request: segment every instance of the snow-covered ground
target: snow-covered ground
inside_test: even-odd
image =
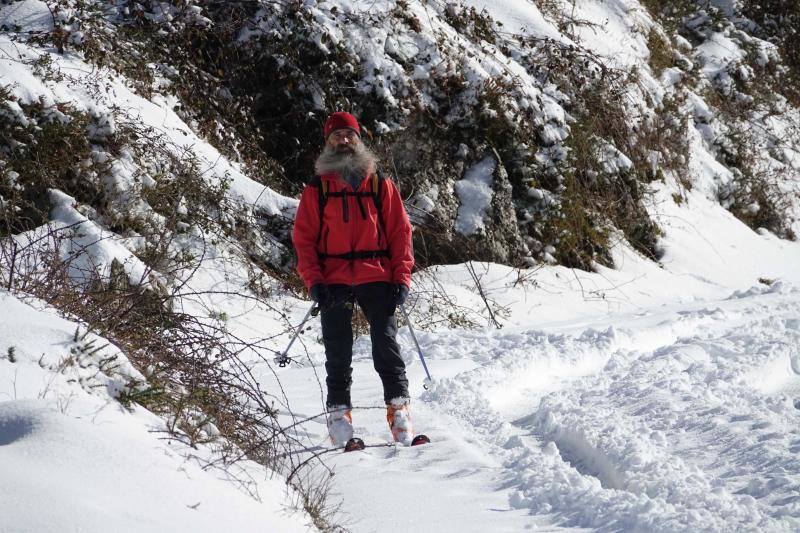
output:
[[[371,446],[361,453],[327,452],[320,456],[334,472],[334,498],[342,500],[341,521],[353,532],[552,530],[562,528],[639,531],[795,531],[800,525],[800,302],[797,275],[800,246],[752,234],[753,242],[738,245],[744,256],[754,256],[758,243],[782,249],[784,261],[771,263],[770,275],[781,279],[768,286],[757,282],[758,260],[729,271],[730,283],[708,283],[682,273],[677,258],[666,271],[629,256],[630,270],[589,274],[551,266],[532,274],[494,265],[476,265],[489,298],[506,309],[503,329],[417,331],[436,383],[425,392],[423,367],[416,361],[409,366],[415,426],[434,441],[418,449],[389,446],[379,381],[372,368],[367,338],[356,341],[354,399],[356,432]],[[107,394],[136,372],[124,365],[109,378],[90,362],[72,366],[60,364],[82,343],[74,341],[77,325],[2,293],[0,309],[0,450],[2,531],[56,531],[66,524],[89,531],[221,530],[258,531],[267,523],[277,531],[305,530],[301,516],[288,516],[290,504],[280,479],[266,480],[255,470],[241,475],[257,481],[261,504],[201,468],[203,454],[162,440],[163,422],[139,408],[127,413]],[[320,328],[316,322],[302,337],[310,360],[299,346],[294,353],[305,366],[293,365],[277,373],[295,420],[322,413]],[[439,267],[436,278],[459,303],[478,310],[480,303],[464,266]],[[328,449],[323,417],[298,425],[297,436],[312,454]],[[267,391],[275,387],[273,370],[263,364],[255,368]],[[408,360],[417,357],[407,328],[399,337]],[[734,243],[718,239],[716,248],[727,249]],[[111,346],[93,360],[117,353]],[[715,253],[696,251],[710,263]],[[734,283],[741,274],[753,283]],[[13,345],[15,363],[7,357]],[[732,219],[730,235],[739,223]]]
[[[191,531],[263,531],[266,525],[274,531],[308,531],[309,518],[297,510],[296,500],[279,477],[271,476],[257,465],[245,462],[232,469],[209,468],[215,458],[209,449],[191,448],[168,438],[165,421],[134,404],[130,412],[112,397],[132,378],[142,378],[120,351],[103,339],[88,333],[80,324],[59,317],[53,310],[34,300],[26,303],[0,290],[0,533],[83,531],[92,532]]]
[[[323,410],[324,359],[316,320],[290,354],[303,364],[277,369],[266,360],[252,361],[265,391],[282,390],[283,420],[304,447],[293,463],[320,453],[316,469],[333,468],[333,499],[341,501],[340,523],[355,533],[406,531],[466,532],[583,529],[602,531],[800,531],[800,244],[749,229],[716,202],[717,183],[730,173],[709,153],[709,141],[697,132],[691,138],[692,191],[678,190],[671,181],[654,186],[648,208],[665,232],[659,243],[666,252],[659,264],[642,258],[623,243],[614,248],[616,268],[591,273],[550,266],[527,270],[482,264],[440,267],[416,274],[409,309],[416,320],[442,316],[445,305],[477,328],[419,322],[416,329],[435,381],[429,390],[422,389],[424,374],[407,328],[399,336],[409,367],[415,427],[434,441],[428,446],[407,449],[386,444],[389,434],[366,336],[356,340],[353,393],[355,430],[370,446],[362,453],[329,452]],[[204,469],[210,453],[165,440],[164,422],[141,408],[126,411],[111,396],[137,373],[113,346],[91,352],[106,343],[37,301],[27,303],[0,291],[0,531],[305,531],[309,518],[293,510],[295,501],[281,480],[246,462],[231,472]],[[192,149],[216,177],[231,176],[233,197],[271,213],[290,211],[295,203],[250,180],[180,120],[164,97],[147,100],[131,91],[122,77],[89,67],[75,54],[60,55],[0,37],[0,81],[22,102],[68,103],[104,117],[115,106],[165,135],[179,149]],[[242,340],[265,339],[284,329],[286,324],[245,297],[246,277],[221,247],[210,249],[185,292],[215,290],[216,295],[182,299],[183,309],[199,316],[226,315],[228,330]],[[589,45],[624,64],[642,62],[647,55],[643,35],[630,30],[649,21],[633,0],[579,2],[579,16],[609,25],[581,36]],[[520,25],[537,34],[561,37],[531,3],[473,1],[469,4],[488,9],[513,32]],[[43,2],[27,0],[3,7],[2,16],[29,29],[49,29],[53,21]],[[467,233],[481,226],[486,201],[466,193],[462,221]],[[38,80],[27,63],[46,53],[66,77],[62,82]],[[62,223],[81,221],[69,198],[60,197],[54,216]],[[288,299],[279,303],[296,325],[309,303]],[[122,245],[103,248],[103,265],[132,256]],[[88,72],[110,82],[97,96],[82,85]],[[285,335],[263,343],[279,349],[289,340]],[[112,371],[103,360],[113,354],[120,365]],[[482,178],[463,183],[484,192]],[[481,299],[474,275],[488,300]]]
[[[559,268],[543,269],[520,284],[517,271],[500,266],[476,265],[490,299],[509,310],[503,329],[441,330],[418,335],[436,384],[423,391],[424,372],[419,362],[410,366],[415,427],[432,439],[433,445],[417,448],[383,446],[389,436],[380,402],[380,383],[372,368],[367,339],[356,341],[353,400],[356,432],[371,446],[364,453],[322,455],[335,470],[335,486],[342,499],[350,528],[353,532],[428,531],[517,531],[568,528],[631,531],[796,531],[800,524],[800,338],[799,245],[757,235],[739,242],[715,236],[713,245],[699,246],[710,237],[697,228],[710,228],[723,211],[710,208],[688,235],[675,230],[691,253],[667,254],[664,270],[631,255],[627,259],[628,270],[590,274]],[[321,358],[316,325],[308,335],[313,366],[291,367],[279,374],[297,419],[322,412],[319,378]],[[438,268],[437,278],[458,303],[477,310],[482,303],[464,266]],[[698,261],[719,269],[718,256],[734,249],[743,257],[737,266],[718,270],[715,282],[701,280],[705,274],[689,275],[683,270]],[[315,454],[328,447],[323,418],[302,425],[299,436]],[[757,281],[762,255],[773,246],[769,272],[779,279],[769,286]],[[407,329],[399,337],[409,361],[417,356]],[[728,219],[727,233],[737,239],[738,222]],[[398,509],[393,520],[386,520],[387,509]]]

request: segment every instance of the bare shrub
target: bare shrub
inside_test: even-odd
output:
[[[733,179],[730,183],[720,188],[718,195],[720,202],[738,218],[753,229],[766,228],[781,237],[793,240],[796,238],[791,228],[789,212],[792,198],[778,187],[779,178],[777,172],[759,160],[758,149],[749,131],[734,126],[724,140],[728,142],[719,145],[721,159],[732,169]]]
[[[227,180],[208,179],[198,160],[189,152],[178,150],[162,137],[118,115],[115,127],[103,135],[90,136],[95,118],[63,106],[33,105],[5,106],[17,112],[13,122],[0,125],[0,151],[5,179],[0,190],[0,282],[4,288],[24,298],[30,295],[42,299],[90,331],[113,341],[147,380],[143,382],[131,381],[116,394],[122,405],[140,404],[164,418],[168,436],[191,446],[209,446],[215,453],[214,467],[229,468],[241,459],[250,459],[276,471],[287,472],[302,444],[278,422],[278,414],[290,409],[283,391],[264,391],[253,371],[257,364],[272,367],[273,340],[291,330],[287,319],[286,328],[254,341],[233,336],[219,316],[200,316],[182,311],[176,302],[226,295],[219,291],[193,291],[187,284],[213,247],[230,247],[239,266],[248,265],[248,274],[242,281],[259,290],[251,294],[229,293],[286,318],[272,291],[280,284],[266,282],[263,271],[250,260],[269,247],[254,215],[238,207],[227,195]],[[106,179],[123,153],[139,166],[136,185],[124,190],[114,190]],[[300,483],[294,485],[313,518],[326,527],[324,490]],[[96,250],[124,237],[139,263],[104,262]],[[69,366],[93,353],[95,347],[84,345],[63,364]],[[51,205],[54,192],[74,194],[74,203]],[[55,206],[76,221],[50,220]],[[98,370],[112,372],[113,361],[99,362]],[[6,90],[0,102],[13,101]],[[33,154],[35,148],[48,147],[44,153]]]
[[[785,96],[796,106],[800,106],[800,33],[797,28],[800,28],[800,3],[782,0],[742,0],[742,14],[756,23],[756,35],[777,45],[781,55],[784,68],[781,68],[780,77],[782,82],[775,88]]]

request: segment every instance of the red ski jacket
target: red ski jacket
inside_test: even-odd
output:
[[[371,175],[365,177],[356,191],[337,174],[327,174],[311,180],[304,188],[294,222],[293,241],[298,257],[297,269],[309,290],[316,283],[356,285],[378,281],[404,284],[410,287],[411,273],[414,263],[410,223],[398,190],[391,180]],[[324,218],[320,222],[320,209]]]

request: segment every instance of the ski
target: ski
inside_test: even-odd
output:
[[[423,434],[419,434],[414,437],[411,443],[411,446],[415,446],[419,445],[428,444],[431,442],[430,440],[427,436]]]
[[[355,451],[361,451],[368,447],[381,447],[394,445],[399,443],[394,442],[379,444],[374,444],[366,445],[363,440],[357,437],[353,437],[347,441],[343,449],[344,453]],[[411,446],[416,446],[431,443],[430,439],[425,435],[422,434],[415,436],[410,445]]]
[[[348,440],[344,447],[344,452],[348,452],[364,450],[366,446],[362,439],[355,437]]]

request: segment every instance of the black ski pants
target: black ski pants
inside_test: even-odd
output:
[[[385,403],[389,403],[394,398],[408,398],[408,382],[405,371],[405,365],[396,341],[397,327],[395,316],[396,302],[393,285],[386,282],[376,282],[353,286],[333,284],[327,286],[327,300],[321,304],[321,324],[326,357],[327,406],[343,405],[352,407],[350,393],[352,378],[352,347],[353,341],[352,318],[355,301],[361,307],[369,323],[374,367],[383,383]]]

